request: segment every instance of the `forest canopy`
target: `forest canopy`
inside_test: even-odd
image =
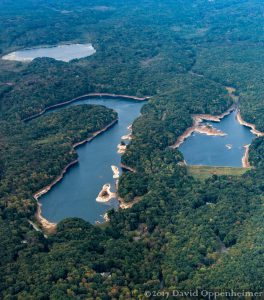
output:
[[[238,289],[262,291],[264,279],[263,257],[264,137],[256,138],[250,147],[250,162],[253,168],[241,176],[214,175],[202,180],[192,177],[183,163],[183,154],[170,147],[185,130],[192,125],[192,113],[220,114],[232,106],[232,100],[226,90],[226,86],[236,88],[242,117],[248,122],[254,123],[259,131],[264,131],[263,34],[263,22],[264,4],[256,0],[222,0],[218,1],[196,0],[137,1],[105,0],[77,1],[67,0],[7,1],[0,2],[0,56],[16,50],[42,45],[56,45],[62,43],[92,43],[96,50],[94,55],[67,63],[48,58],[38,58],[29,63],[0,60],[0,249],[2,256],[0,263],[0,299],[144,299],[144,292],[151,290],[196,289],[225,290]],[[92,92],[99,92],[151,97],[133,124],[133,138],[122,158],[122,163],[134,169],[136,173],[125,173],[120,180],[119,193],[127,203],[139,196],[139,201],[130,209],[109,212],[110,221],[105,226],[95,226],[81,219],[70,218],[58,223],[56,233],[47,236],[33,228],[32,224],[38,224],[35,215],[37,207],[33,194],[54,180],[65,166],[77,158],[72,144],[90,137],[97,131],[117,120],[117,113],[105,107],[85,105],[65,108],[26,122],[22,121],[48,107]]]

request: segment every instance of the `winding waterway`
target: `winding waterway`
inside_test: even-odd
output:
[[[38,47],[27,49],[19,50],[8,54],[2,57],[2,59],[7,60],[12,60],[25,62],[26,61],[31,61],[36,58],[41,57],[47,57],[62,61],[67,62],[74,59],[79,59],[85,57],[90,56],[96,52],[91,44],[67,44],[65,45]]]
[[[200,124],[207,124],[225,133],[225,136],[209,136],[195,132],[180,145],[179,150],[183,153],[186,163],[192,165],[222,166],[241,167],[242,165],[242,157],[244,156],[245,150],[244,146],[250,144],[256,136],[252,133],[249,128],[240,124],[239,123],[236,118],[237,111],[234,111],[225,117],[219,122],[204,121]]]
[[[120,154],[117,153],[117,145],[121,142],[121,137],[129,133],[128,127],[139,115],[144,102],[135,100],[104,96],[100,98],[91,98],[83,99],[67,104],[70,106],[84,104],[89,104],[104,105],[117,111],[119,119],[118,123],[91,141],[77,148],[79,163],[73,166],[65,175],[61,181],[39,199],[43,217],[52,222],[56,223],[68,217],[80,217],[92,223],[103,221],[103,216],[109,209],[118,207],[118,203],[117,198],[105,203],[96,202],[96,199],[103,186],[107,183],[111,183],[111,191],[115,192],[115,180],[111,166],[118,166],[120,171]],[[236,118],[237,111],[233,111],[219,122],[207,121],[203,121],[200,125],[205,125],[209,128],[213,128],[227,134],[223,136],[210,136],[195,132],[180,145],[179,149],[183,154],[187,163],[193,165],[223,166],[242,167],[242,158],[245,152],[244,146],[250,144],[255,136],[248,127],[240,125]],[[65,107],[65,106],[52,109],[46,112],[49,114]]]
[[[103,186],[106,182],[111,184],[111,191],[114,191],[115,181],[111,167],[113,165],[120,167],[120,154],[117,153],[117,146],[120,142],[122,136],[129,133],[127,127],[139,116],[141,108],[145,103],[141,101],[129,100],[117,98],[109,98],[104,97],[100,98],[80,100],[69,105],[91,104],[104,105],[115,110],[118,114],[119,121],[114,126],[91,141],[77,148],[79,163],[71,168],[65,175],[62,180],[58,183],[46,194],[42,196],[39,200],[41,204],[42,215],[48,220],[56,223],[68,217],[80,217],[92,223],[99,221],[103,221],[103,216],[110,208],[118,206],[118,202],[115,198],[106,203],[100,203],[95,200]],[[54,113],[54,110],[47,112]],[[55,110],[64,108],[62,107]]]

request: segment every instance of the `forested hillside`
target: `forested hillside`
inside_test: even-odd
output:
[[[7,0],[0,3],[0,54],[3,55],[15,50],[32,46],[74,42],[91,42],[97,51],[94,55],[67,63],[45,58],[39,58],[27,63],[0,60],[0,243],[1,255],[0,268],[0,299],[144,299],[144,291],[206,288],[210,290],[241,290],[262,291],[264,279],[263,255],[264,137],[255,138],[250,148],[250,161],[253,168],[241,176],[213,176],[202,181],[190,176],[179,151],[170,147],[192,123],[191,115],[195,113],[220,114],[233,104],[225,86],[234,87],[240,97],[238,105],[245,121],[256,124],[258,130],[264,131],[263,34],[263,22],[264,4],[256,0],[166,0],[162,1],[146,0],[137,1],[105,0],[15,1]],[[116,112],[101,106],[82,105],[63,109],[27,122],[22,121],[51,105],[63,102],[90,92],[103,92],[152,97],[142,109],[142,114],[133,124],[133,138],[122,158],[123,163],[135,169],[135,173],[125,173],[120,180],[119,193],[127,203],[139,196],[141,200],[130,209],[109,212],[110,222],[100,227],[76,218],[64,220],[58,224],[56,233],[45,236],[42,232],[34,230],[29,221],[37,222],[35,215],[37,204],[33,197],[34,193],[54,180],[65,166],[78,157],[71,145],[88,137],[117,119]]]

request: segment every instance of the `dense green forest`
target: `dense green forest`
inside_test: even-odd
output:
[[[88,1],[58,0],[17,1],[5,0],[0,3],[0,55],[22,48],[70,42],[91,42],[97,51],[95,55],[66,63],[47,58],[39,58],[27,63],[0,60],[0,248],[2,256],[0,262],[0,299],[145,299],[144,291],[191,289],[263,291],[264,277],[263,255],[264,137],[256,138],[250,148],[250,162],[254,168],[240,176],[213,176],[204,180],[193,178],[182,164],[183,155],[170,147],[192,122],[191,113],[220,114],[233,104],[224,86],[233,86],[240,97],[239,104],[243,119],[256,125],[258,129],[264,131],[263,34],[263,2],[256,0],[166,0],[162,1],[146,0],[92,0]],[[71,145],[88,137],[117,119],[116,112],[101,106],[84,105],[62,109],[28,122],[22,120],[41,111],[48,106],[66,101],[90,92],[107,92],[140,96],[152,96],[148,103],[142,107],[141,115],[133,124],[133,138],[122,158],[123,163],[135,169],[136,173],[125,173],[120,180],[119,193],[128,202],[139,196],[141,200],[130,209],[109,212],[110,222],[103,226],[94,226],[83,220],[74,218],[64,220],[58,224],[56,233],[47,236],[33,228],[29,220],[36,223],[35,214],[37,207],[33,194],[56,178],[67,164],[78,157]]]

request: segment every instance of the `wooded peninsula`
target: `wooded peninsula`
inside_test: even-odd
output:
[[[239,118],[257,132],[264,133],[264,57],[263,46],[264,4],[256,0],[231,0],[209,1],[203,0],[125,1],[117,0],[107,1],[91,0],[87,1],[59,0],[0,1],[0,57],[17,50],[39,46],[90,42],[97,51],[91,56],[66,62],[48,58],[37,58],[30,62],[0,60],[0,248],[1,252],[0,273],[0,299],[104,299],[146,299],[145,292],[202,289],[224,291],[234,290],[263,291],[264,273],[263,223],[264,209],[264,135],[258,134],[248,149],[248,162],[252,168],[245,170],[215,170],[212,175],[208,170],[194,169],[185,165],[183,154],[176,148],[171,147],[185,131],[193,125],[193,115],[222,115],[238,100]],[[57,179],[66,166],[79,158],[73,146],[91,137],[119,119],[116,112],[102,105],[81,105],[68,107],[46,114],[40,114],[48,108],[88,94],[108,94],[136,97],[140,100],[151,96],[141,110],[141,114],[132,125],[133,138],[129,141],[121,160],[126,170],[119,179],[118,194],[129,209],[109,210],[108,215],[109,221],[101,225],[95,225],[78,218],[68,218],[58,223],[54,232],[45,232],[36,218],[38,204],[34,195]],[[232,87],[233,96],[226,90],[225,86]]]

